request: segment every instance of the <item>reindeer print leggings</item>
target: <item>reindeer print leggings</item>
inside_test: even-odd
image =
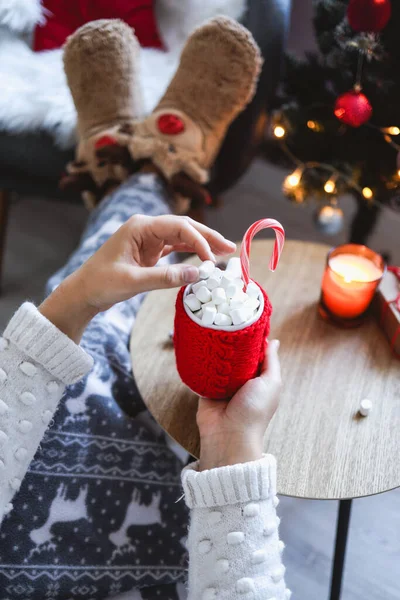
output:
[[[100,600],[106,598],[117,600],[183,600],[186,596],[184,584],[187,562],[184,543],[187,532],[187,511],[183,501],[176,502],[181,495],[180,472],[186,459],[166,438],[146,410],[133,380],[128,344],[131,328],[143,297],[135,297],[97,316],[88,328],[82,340],[82,347],[93,356],[95,363],[92,371],[84,380],[67,388],[55,417],[32,463],[14,503],[14,509],[3,525],[0,534],[0,600]],[[92,214],[79,246],[67,263],[48,283],[48,293],[85,261],[134,213],[156,215],[168,213],[166,192],[161,182],[152,173],[133,176],[100,204]]]

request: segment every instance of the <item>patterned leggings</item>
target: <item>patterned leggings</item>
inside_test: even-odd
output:
[[[14,509],[3,525],[0,536],[0,600],[100,600],[107,597],[116,600],[183,600],[186,596],[184,584],[187,560],[184,544],[187,528],[187,512],[183,501],[177,502],[181,494],[180,483],[182,459],[146,410],[133,379],[128,344],[133,323],[143,297],[135,297],[97,316],[89,326],[82,340],[82,347],[93,356],[95,363],[92,372],[82,381],[67,389],[55,418],[32,463],[14,504]],[[133,176],[115,192],[104,200],[92,214],[79,246],[67,263],[48,283],[48,293],[83,263],[133,214],[161,215],[168,212],[166,193],[160,181],[152,173]]]

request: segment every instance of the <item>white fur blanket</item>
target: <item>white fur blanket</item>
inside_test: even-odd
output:
[[[0,0],[0,129],[10,132],[29,132],[44,130],[50,133],[59,147],[66,148],[73,146],[76,140],[75,135],[76,115],[72,99],[67,86],[62,64],[62,49],[39,53],[32,52],[27,42],[19,34],[31,30],[38,21],[45,18],[39,0]],[[176,69],[182,47],[189,33],[199,24],[209,18],[218,14],[228,15],[239,20],[245,10],[246,0],[157,0],[156,5],[156,13],[159,30],[167,52],[148,48],[141,50],[141,84],[144,101],[144,113],[151,112],[165,90]]]

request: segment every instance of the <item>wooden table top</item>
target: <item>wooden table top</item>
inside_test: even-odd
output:
[[[280,353],[284,386],[279,408],[265,436],[265,451],[275,455],[278,462],[278,493],[295,497],[321,499],[342,499],[371,495],[400,487],[400,363],[392,355],[386,339],[373,318],[358,329],[342,330],[324,322],[317,314],[317,305],[328,246],[287,240],[277,271],[273,274],[267,269],[274,241],[253,241],[251,256],[251,276],[262,285],[269,295],[274,309],[272,318],[270,339],[277,338],[281,341]],[[199,440],[196,422],[197,397],[182,383],[176,370],[174,351],[168,336],[173,327],[176,289],[150,292],[140,310],[131,336],[131,352],[134,376],[145,403],[155,418],[168,433],[194,456],[199,456]],[[373,410],[367,418],[358,417],[359,402],[367,397],[373,401]]]

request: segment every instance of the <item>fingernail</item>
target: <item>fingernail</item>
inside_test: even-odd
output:
[[[233,242],[225,238],[224,238],[227,244],[228,245],[234,249],[236,249],[236,243]]]
[[[193,266],[187,266],[183,271],[183,281],[186,283],[193,283],[198,281],[199,279],[199,270],[197,267]]]
[[[279,350],[280,346],[280,341],[276,339],[271,343],[274,343],[275,346],[277,351]]]

